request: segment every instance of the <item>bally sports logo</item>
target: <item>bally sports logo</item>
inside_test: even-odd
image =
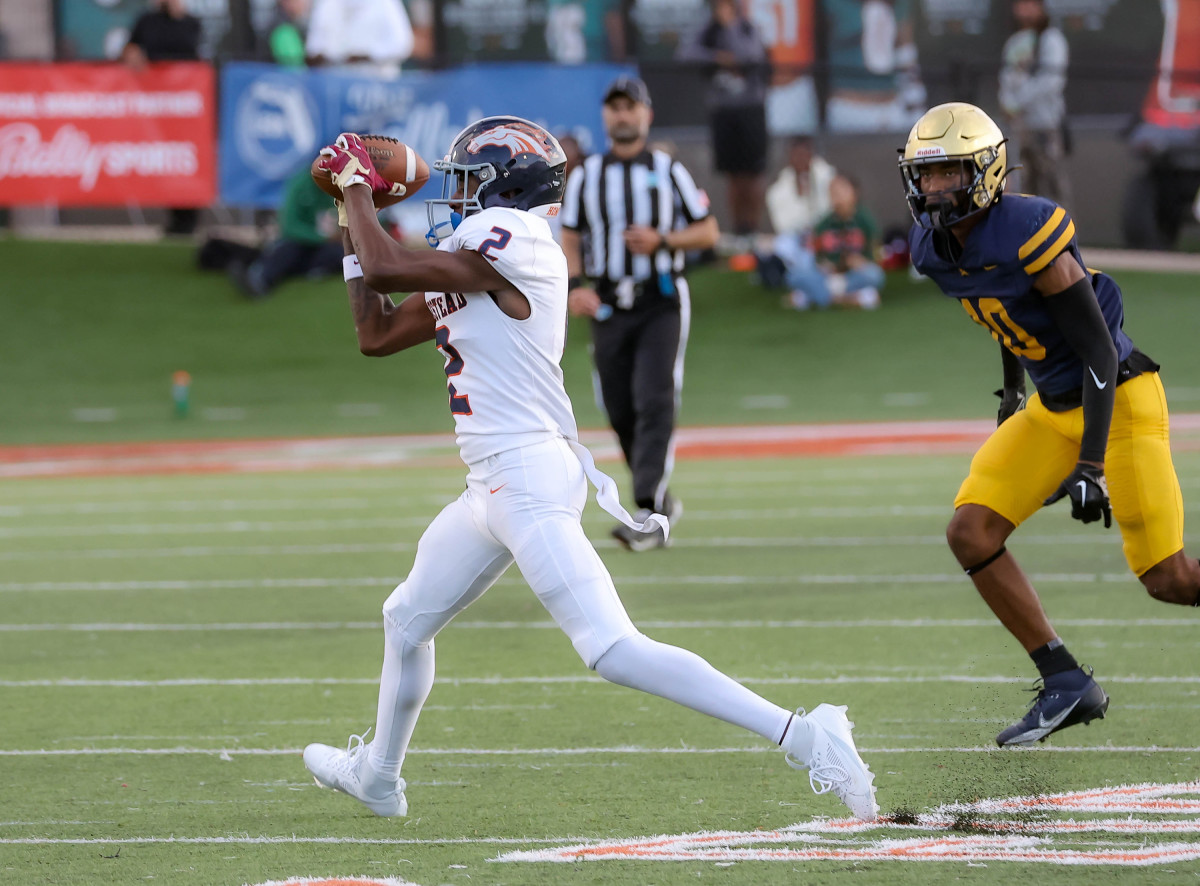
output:
[[[499,125],[476,136],[467,145],[467,152],[477,153],[485,146],[496,145],[508,148],[514,158],[523,153],[534,153],[551,160],[551,150],[545,143],[540,133],[531,127],[515,123]]]
[[[0,128],[0,180],[22,178],[75,178],[82,191],[92,191],[101,175],[112,177],[178,177],[195,175],[199,165],[195,144],[188,142],[156,141],[121,142],[117,141],[93,143],[89,135],[70,124],[62,125],[48,141],[43,141],[39,129],[32,124],[16,123]]]

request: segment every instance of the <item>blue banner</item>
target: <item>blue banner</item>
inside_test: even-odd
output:
[[[485,116],[508,114],[529,118],[557,135],[568,131],[578,137],[587,153],[605,146],[601,114],[602,93],[617,75],[633,72],[628,66],[595,64],[568,67],[546,63],[478,65],[438,72],[405,72],[395,80],[382,81],[359,75],[312,70],[293,71],[259,63],[229,63],[222,68],[220,98],[219,183],[221,202],[234,206],[276,208],[281,198],[284,181],[298,168],[310,164],[319,149],[343,131],[387,135],[408,144],[430,164],[444,155],[454,136],[465,126]],[[430,189],[441,187],[436,173]]]

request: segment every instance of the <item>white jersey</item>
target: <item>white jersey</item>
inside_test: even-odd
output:
[[[522,321],[506,315],[488,293],[426,293],[426,304],[437,322],[437,347],[442,351],[461,457],[470,465],[497,453],[561,436],[576,441],[578,433],[560,365],[565,343],[567,315],[567,262],[545,219],[525,211],[494,206],[466,218],[438,248],[443,251],[472,250],[484,256],[529,302],[530,316]]]

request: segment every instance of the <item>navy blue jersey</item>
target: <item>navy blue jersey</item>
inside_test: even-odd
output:
[[[1075,226],[1066,211],[1048,199],[1007,193],[988,211],[970,233],[958,259],[951,258],[942,235],[916,225],[909,234],[912,261],[917,270],[931,278],[947,296],[958,299],[972,319],[986,327],[996,340],[1018,357],[1038,391],[1047,395],[1063,394],[1081,388],[1085,368],[1055,324],[1045,306],[1043,296],[1033,288],[1034,278],[1066,251],[1084,268],[1075,235]],[[1121,362],[1130,356],[1134,344],[1122,329],[1124,317],[1122,295],[1116,283],[1108,275],[1088,270],[1097,298]]]

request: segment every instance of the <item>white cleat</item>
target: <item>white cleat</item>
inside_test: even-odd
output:
[[[405,816],[407,812],[404,779],[398,779],[396,783],[387,783],[375,776],[370,767],[364,736],[352,735],[345,750],[322,744],[308,744],[303,753],[304,765],[314,775],[317,785],[340,791],[358,800],[378,816],[385,817]]]
[[[877,819],[879,808],[875,798],[874,775],[858,753],[852,735],[853,724],[846,716],[847,707],[822,704],[806,715],[802,709],[796,713],[813,727],[813,741],[811,759],[802,762],[789,751],[786,758],[789,765],[796,769],[809,769],[810,784],[815,793],[822,794],[832,791],[849,809],[853,816],[866,822]]]

